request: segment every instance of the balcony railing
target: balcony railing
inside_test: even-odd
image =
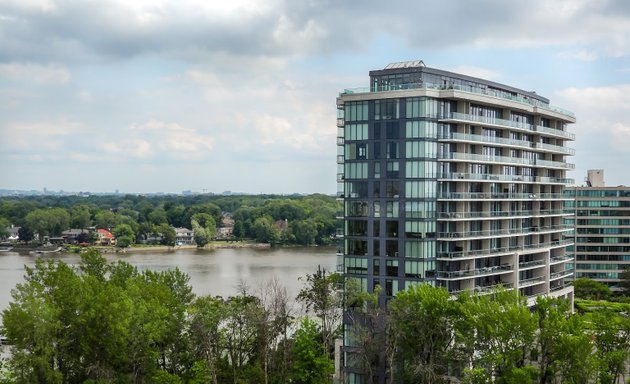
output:
[[[487,124],[515,128],[523,129],[531,131],[535,130],[534,129],[534,125],[528,123],[509,120],[469,114],[453,112],[441,118],[444,120],[454,120]]]
[[[548,216],[569,215],[573,215],[573,212],[569,209],[562,209],[560,210],[538,210],[516,211],[490,211],[468,212],[438,212],[437,215],[438,219],[463,219],[478,218],[511,217],[534,216]]]
[[[372,88],[366,87],[349,88],[344,90],[340,95],[346,95],[359,93],[382,92],[416,89],[451,90],[467,93],[482,95],[494,98],[518,103],[562,114],[575,119],[575,116],[573,112],[554,106],[532,98],[527,98],[501,92],[494,91],[490,89],[470,86],[464,86],[455,84],[451,84],[446,87],[445,86],[428,83],[409,83],[407,84],[385,85]]]
[[[537,267],[546,265],[545,264],[545,260],[534,260],[536,261],[520,262],[519,265],[519,269],[525,269]]]
[[[556,264],[573,260],[574,258],[573,256],[569,255],[563,255],[565,256],[561,256],[551,257],[550,262],[550,264]]]
[[[550,274],[550,280],[553,280],[571,276],[575,273],[574,272],[573,270],[565,270],[563,271],[555,272]]]
[[[560,284],[555,286],[551,286],[550,289],[552,291],[557,291],[566,288],[570,287],[573,284],[569,282],[566,283],[562,284]]]
[[[437,271],[437,277],[441,279],[453,279],[470,277],[488,275],[493,275],[499,273],[509,272],[513,269],[511,265],[505,265],[499,266],[486,267],[468,270],[450,271]]]
[[[561,193],[537,193],[539,194],[531,193],[494,193],[476,192],[466,193],[452,192],[450,193],[445,192],[438,194],[438,199],[486,199],[490,200],[505,199],[513,200],[517,199],[528,200],[573,200],[574,198]]]
[[[531,227],[519,228],[484,230],[475,231],[455,232],[448,231],[444,232],[438,232],[437,235],[438,240],[447,240],[451,239],[456,240],[480,237],[498,237],[519,234],[531,234],[533,233],[540,234],[557,232],[570,230],[574,226],[564,225],[558,225],[556,226],[551,226],[541,227],[535,226]]]
[[[542,275],[541,277],[538,277],[521,280],[519,282],[519,288],[523,288],[525,287],[534,285],[539,284],[545,281],[545,279]]]
[[[481,174],[471,173],[459,173],[456,172],[452,173],[438,173],[438,179],[445,180],[477,180],[498,181],[521,182],[539,183],[560,184],[566,185],[569,184],[574,184],[574,179],[565,178],[545,177],[534,176],[512,175]]]
[[[525,165],[535,167],[544,167],[566,169],[574,169],[575,165],[570,163],[537,159],[522,158],[506,156],[484,155],[459,152],[450,152],[446,153],[440,153],[438,156],[438,160],[458,160],[480,162],[485,162],[509,164]]]
[[[537,142],[535,143],[534,144],[534,148],[550,150],[550,151],[559,152],[566,154],[573,155],[575,154],[575,149],[567,147]]]
[[[575,134],[565,131],[537,125],[535,128],[536,131],[545,133],[550,134],[564,138],[570,139],[571,140],[575,140]]]
[[[565,240],[560,240],[544,243],[532,244],[519,246],[503,247],[498,247],[486,249],[464,251],[444,252],[440,252],[436,255],[438,259],[445,259],[447,260],[469,258],[479,256],[491,256],[503,254],[509,254],[518,251],[549,248],[562,247],[573,244],[573,240],[567,239]]]
[[[508,282],[503,282],[501,283],[492,285],[482,286],[476,286],[471,289],[466,289],[452,290],[448,293],[455,294],[459,294],[464,292],[468,292],[476,294],[488,294],[493,292],[500,287],[510,291],[513,287],[513,284]]]
[[[462,133],[452,132],[453,133],[442,134],[438,136],[439,141],[440,140],[467,141],[472,142],[496,143],[498,144],[515,146],[528,148],[532,148],[534,144],[533,142],[522,140],[515,140],[492,136],[488,136],[467,134]]]

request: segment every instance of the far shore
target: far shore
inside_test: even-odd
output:
[[[38,252],[45,253],[71,253],[78,249],[96,249],[103,253],[111,254],[112,253],[123,253],[162,252],[170,252],[178,250],[194,250],[201,249],[205,250],[220,249],[260,248],[258,249],[270,248],[272,244],[266,243],[258,243],[238,241],[231,241],[227,242],[212,242],[200,248],[195,245],[187,245],[165,246],[160,245],[140,246],[134,246],[126,248],[118,248],[114,246],[99,246],[80,248],[76,247],[72,248],[63,248],[59,246],[31,246],[22,244],[12,247],[12,251],[20,253]]]

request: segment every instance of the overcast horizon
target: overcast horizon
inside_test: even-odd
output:
[[[334,193],[336,189],[336,95],[345,88],[369,86],[368,72],[396,61],[423,60],[427,66],[479,77],[531,91],[550,99],[550,103],[576,113],[577,123],[568,127],[578,138],[567,146],[576,149],[576,156],[567,158],[577,169],[567,175],[581,185],[588,169],[604,169],[607,186],[630,185],[630,2],[576,0],[513,2],[498,0],[433,2],[402,0],[385,3],[373,1],[292,1],[288,0],[170,1],[0,0],[0,189],[144,193],[209,192],[235,191],[247,193]]]

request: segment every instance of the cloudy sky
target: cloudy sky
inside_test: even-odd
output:
[[[336,163],[335,97],[345,87],[368,86],[368,70],[381,68],[392,62],[421,59],[428,65],[497,81],[542,94],[555,104],[575,112],[579,122],[570,128],[576,133],[576,171],[569,175],[581,183],[588,168],[604,168],[607,185],[630,184],[630,1],[542,0],[518,1],[493,0],[407,1],[259,0],[0,0],[0,188],[105,192],[235,191],[257,193],[335,193]]]

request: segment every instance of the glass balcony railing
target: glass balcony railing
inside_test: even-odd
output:
[[[555,145],[537,142],[534,143],[534,148],[536,148],[543,149],[566,154],[573,155],[575,154],[575,149],[562,146]]]
[[[558,226],[536,227],[538,226],[524,228],[504,229],[457,232],[438,232],[437,235],[438,240],[456,240],[483,237],[498,237],[514,235],[533,234],[543,234],[561,232],[567,231],[573,228],[572,226],[564,225],[556,225]]]
[[[519,281],[519,288],[522,288],[542,283],[545,281],[545,278],[541,276],[542,277],[537,277],[525,279]]]
[[[521,96],[517,96],[491,90],[491,89],[468,86],[450,85],[446,87],[428,83],[411,83],[407,84],[403,84],[380,86],[372,88],[366,87],[348,88],[339,94],[345,95],[361,93],[382,92],[418,89],[451,90],[468,93],[482,95],[490,97],[519,103],[568,116],[575,119],[575,114],[565,109],[550,105],[538,100]]]
[[[467,212],[462,211],[460,212],[438,212],[437,215],[438,219],[449,219],[492,218],[497,217],[504,218],[528,216],[534,217],[541,216],[573,215],[574,213],[569,209],[563,209],[559,210],[533,210],[511,211],[489,211]]]
[[[441,153],[437,156],[439,160],[459,160],[479,162],[485,162],[509,164],[523,165],[565,169],[574,169],[576,165],[564,162],[535,159],[522,158],[506,156],[486,155],[474,154],[459,152],[449,152],[447,153]]]
[[[439,252],[437,256],[438,259],[443,259],[450,260],[454,259],[471,258],[479,256],[483,257],[488,256],[493,256],[513,253],[517,251],[536,249],[539,249],[562,247],[573,244],[573,240],[567,240],[561,240],[544,243],[517,246],[505,247],[499,247],[479,250],[444,252]]]
[[[501,199],[518,200],[516,199],[525,200],[572,200],[574,198],[561,193],[553,194],[555,193],[486,193],[480,192],[462,193],[456,192],[448,193],[445,192],[438,194],[437,199],[473,199],[477,200],[480,199],[490,199],[494,200]]]
[[[469,292],[475,294],[481,294],[479,295],[489,294],[494,292],[498,289],[502,288],[506,290],[510,290],[513,289],[513,284],[509,282],[501,282],[501,283],[489,285],[481,286],[476,286],[472,289],[468,289],[450,290],[449,293],[454,295],[459,294],[465,292]]]
[[[485,125],[491,125],[514,128],[523,129],[530,131],[534,131],[534,125],[528,123],[491,117],[468,114],[456,112],[452,112],[441,119],[444,120],[454,120],[478,123],[481,123]]]
[[[536,125],[538,126],[535,126],[535,131],[550,134],[564,138],[570,139],[571,140],[575,140],[575,134],[565,131]]]
[[[546,265],[545,264],[545,260],[534,260],[536,261],[520,262],[519,265],[519,269],[526,269],[538,267]]]
[[[573,275],[574,271],[572,270],[563,270],[565,271],[554,272],[550,274],[550,280],[553,280],[568,277]]]
[[[564,262],[571,261],[575,258],[574,257],[570,255],[565,255],[561,256],[551,257],[550,262],[550,264],[556,264]]]
[[[439,173],[437,177],[443,180],[477,180],[523,182],[541,183],[560,184],[566,185],[567,184],[574,184],[574,179],[564,178],[546,177],[534,176],[512,175],[481,174],[471,173],[455,173]]]
[[[550,286],[550,291],[555,291],[562,290],[562,289],[570,287],[573,284],[570,282],[566,282],[566,283]]]
[[[449,271],[436,271],[437,278],[442,279],[453,279],[489,275],[493,275],[512,271],[512,265],[503,265],[501,266],[497,266],[485,267],[474,269],[469,270]]]
[[[478,135],[467,134],[461,133],[454,132],[450,133],[438,135],[438,140],[446,140],[463,141],[476,142],[493,143],[512,146],[515,146],[529,148],[533,148],[535,143],[529,141],[521,140],[515,140],[498,137]]]

